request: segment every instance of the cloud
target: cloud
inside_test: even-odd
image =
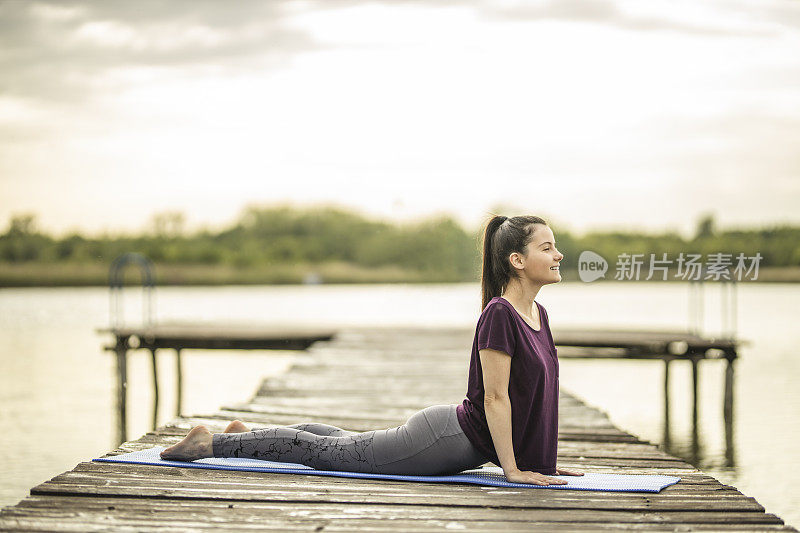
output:
[[[0,2],[0,95],[64,102],[83,102],[99,89],[119,89],[131,81],[123,76],[127,69],[137,69],[165,75],[188,72],[192,69],[237,72],[283,65],[297,54],[323,48],[309,33],[292,24],[292,16],[304,12],[330,10],[366,4],[355,0],[277,1],[243,0],[224,2],[209,0],[101,0],[34,0],[19,2]],[[793,2],[779,1],[767,2],[762,8],[740,0],[699,7],[694,3],[681,4],[619,0],[485,1],[456,2],[440,0],[423,2],[407,0],[382,0],[373,4],[418,7],[459,6],[473,8],[485,18],[511,20],[560,20],[592,23],[640,31],[673,31],[706,35],[756,35],[775,30],[778,25],[800,27],[800,6]]]
[[[711,3],[698,7],[696,2],[683,4],[674,2],[611,0],[557,0],[537,1],[525,0],[521,1],[483,2],[481,9],[487,17],[511,20],[559,20],[592,23],[636,31],[668,31],[706,36],[756,36],[769,34],[776,23],[783,21],[786,12],[791,12],[795,18],[800,16],[800,10],[774,3],[775,13],[768,11],[764,13],[762,7],[744,6],[742,2]],[[752,12],[761,9],[763,25],[751,19]]]
[[[756,108],[746,108],[707,118],[699,118],[694,116],[676,117],[664,121],[651,132],[675,150],[675,168],[681,170],[687,183],[701,181],[716,186],[720,189],[742,190],[746,184],[757,189],[764,189],[771,194],[780,190],[782,195],[791,194],[795,202],[799,200],[797,176],[800,172],[800,157],[796,149],[800,142],[800,115],[792,115]]]
[[[184,68],[214,68],[225,71],[285,62],[296,53],[316,48],[311,36],[287,23],[291,11],[287,3],[249,0],[232,3],[205,0],[161,2],[156,0],[79,2],[37,0],[28,2],[4,2],[0,7],[0,95],[71,102],[85,99],[108,72],[134,68],[168,71]]]

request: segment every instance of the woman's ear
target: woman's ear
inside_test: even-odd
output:
[[[513,267],[520,269],[524,269],[524,264],[521,255],[517,252],[512,252],[509,257],[509,260]]]

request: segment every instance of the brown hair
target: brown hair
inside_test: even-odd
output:
[[[514,252],[525,254],[525,247],[533,240],[534,224],[540,224],[547,225],[544,219],[537,216],[521,216],[507,217],[495,214],[487,224],[484,233],[482,249],[482,271],[481,278],[482,300],[482,311],[493,297],[500,296],[513,276],[511,264],[508,259],[509,255]]]

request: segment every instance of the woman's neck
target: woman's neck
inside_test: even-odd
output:
[[[508,285],[501,296],[512,304],[517,309],[523,311],[523,314],[529,317],[533,317],[537,315],[533,310],[535,297],[536,297],[541,286],[529,284],[523,284],[519,282],[515,282]]]

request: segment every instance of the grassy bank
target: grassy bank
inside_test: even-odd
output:
[[[392,266],[376,267],[367,267],[341,262],[332,262],[321,264],[274,265],[263,267],[239,267],[228,265],[185,265],[163,264],[156,265],[156,281],[159,286],[178,285],[246,285],[279,284],[303,284],[309,276],[318,276],[322,283],[390,283],[463,282],[478,281],[478,272],[471,279],[458,279],[451,275],[428,271],[422,271]],[[0,287],[83,286],[108,286],[108,265],[100,263],[67,263],[61,264],[30,262],[26,263],[0,263]],[[800,282],[800,267],[765,267],[760,269],[757,282]],[[562,281],[571,282],[580,282],[576,270],[563,270]],[[133,268],[128,268],[125,279],[132,284],[139,284],[139,273]],[[606,274],[606,280],[612,281],[615,273],[611,271]],[[669,281],[681,281],[670,274]],[[602,279],[592,283],[602,283]],[[745,283],[754,283],[748,279]]]

